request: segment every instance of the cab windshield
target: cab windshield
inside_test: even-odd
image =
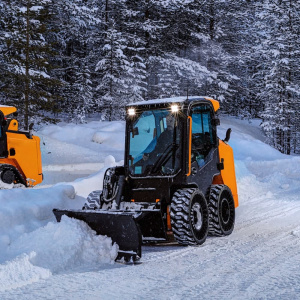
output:
[[[172,112],[168,109],[147,110],[140,114],[137,118],[133,120],[130,126],[129,149],[128,163],[130,174],[140,176],[152,174],[155,175],[170,175],[174,174],[179,170],[180,164],[179,147],[180,149],[180,132],[178,124],[178,115]]]

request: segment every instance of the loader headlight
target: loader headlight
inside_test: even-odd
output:
[[[128,111],[128,115],[130,116],[134,116],[136,113],[135,108],[129,108]]]
[[[171,112],[174,113],[178,113],[179,111],[179,106],[176,104],[172,104],[171,107]]]

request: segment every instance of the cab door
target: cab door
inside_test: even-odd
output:
[[[194,105],[190,110],[191,142],[190,158],[191,162],[191,171],[187,181],[191,184],[196,184],[205,195],[211,184],[214,176],[220,172],[217,167],[218,159],[217,142],[216,129],[212,122],[214,115],[214,111],[212,105],[199,103]]]

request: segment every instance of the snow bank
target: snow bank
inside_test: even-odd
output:
[[[91,141],[92,142],[103,144],[103,143],[113,148],[123,148],[124,144],[124,139],[125,123],[121,121],[117,122],[98,122],[94,121],[86,124],[71,124],[61,123],[58,125],[49,125],[42,128],[38,133],[43,135],[62,142],[86,147],[92,149],[97,149],[95,145],[92,145]]]
[[[235,160],[243,160],[268,161],[280,159],[289,159],[291,156],[284,155],[270,146],[263,142],[266,139],[262,132],[258,126],[258,120],[254,120],[254,122],[251,122],[244,120],[237,119],[232,117],[226,118],[221,118],[221,126],[218,130],[218,135],[221,139],[225,138],[225,134],[228,127],[232,129],[231,137],[229,143],[232,148],[233,147]]]
[[[0,189],[11,189],[15,186],[14,185],[13,183],[9,184],[5,183],[1,181],[0,182]]]
[[[7,256],[15,258],[0,266],[0,291],[16,288],[48,277],[55,273],[68,270],[73,269],[79,266],[94,266],[103,263],[113,263],[117,255],[118,249],[117,245],[112,245],[111,239],[103,236],[96,235],[84,222],[68,218],[63,216],[60,223],[49,222],[46,226],[39,228],[32,232],[23,234],[8,247]]]
[[[48,278],[52,274],[49,270],[39,267],[33,265],[30,261],[36,254],[33,252],[29,254],[23,254],[16,258],[11,261],[9,261],[2,265],[0,265],[0,279],[1,277],[0,286],[0,292],[17,288],[39,281],[39,280]]]
[[[99,144],[104,144],[108,146],[112,149],[124,149],[124,143],[125,139],[124,137],[125,127],[125,123],[123,122],[112,122],[114,123],[103,122],[105,125],[96,131],[93,136],[92,141]]]
[[[85,178],[81,178],[76,180],[70,184],[75,188],[76,194],[85,198],[89,195],[88,194],[95,190],[102,190],[104,174],[107,168],[112,167],[123,165],[123,161],[121,161],[117,163],[112,155],[110,155],[105,158],[103,163],[103,167],[100,171]]]
[[[22,189],[0,190],[0,262],[3,261],[4,252],[7,246],[14,240],[24,233],[30,232],[44,225],[51,220],[55,220],[51,210],[55,207],[72,207],[84,202],[84,199],[75,196],[75,190],[73,186],[69,185],[63,185],[45,189]]]
[[[108,155],[101,164],[102,170],[85,178],[80,178],[69,184],[61,183],[49,188],[42,188],[38,187],[31,189],[21,188],[5,190],[0,190],[0,292],[33,283],[46,278],[55,273],[69,270],[81,266],[97,266],[104,263],[113,263],[118,251],[117,245],[112,245],[111,239],[103,236],[99,236],[83,222],[63,217],[61,222],[57,223],[52,212],[52,208],[68,208],[79,209],[83,206],[86,196],[93,190],[101,188],[104,174],[106,168],[117,165],[114,156]],[[63,167],[60,172],[66,171]]]
[[[122,140],[119,139],[119,135],[118,133],[106,132],[96,132],[93,136],[92,141],[101,144],[107,144],[111,146],[112,148],[116,148],[121,149],[119,148],[124,148],[124,142],[123,138]]]
[[[103,236],[96,235],[96,232],[91,230],[88,225],[84,222],[63,216],[60,223],[49,222],[46,226],[39,228],[33,232],[24,234],[11,244],[8,250],[8,255],[14,257],[22,253],[36,253],[29,261],[37,266],[47,269],[54,273],[64,270],[71,269],[81,265],[93,265],[99,263],[112,263],[116,257],[118,248],[115,244],[113,247],[111,239]]]
[[[85,124],[72,124],[60,123],[57,125],[51,125],[45,126],[39,130],[38,134],[41,139],[41,146],[43,166],[43,172],[45,176],[43,183],[39,186],[48,186],[60,182],[72,182],[77,178],[83,178],[103,168],[103,163],[108,155],[109,157],[112,153],[117,162],[123,160],[124,156],[124,142],[125,122],[108,122],[95,121]]]

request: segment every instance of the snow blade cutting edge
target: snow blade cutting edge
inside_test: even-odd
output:
[[[117,243],[119,247],[118,257],[115,260],[119,260],[123,258],[127,260],[133,259],[135,261],[141,257],[141,251],[142,237],[140,229],[134,217],[134,213],[118,212],[74,210],[65,210],[53,209],[53,212],[58,222],[60,222],[62,216],[65,215],[71,218],[74,218],[86,222],[97,234],[107,236],[111,238],[113,243]]]

